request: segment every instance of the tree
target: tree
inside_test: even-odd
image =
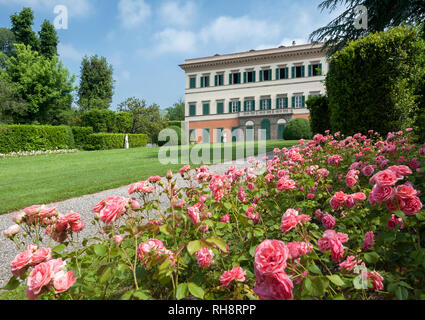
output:
[[[19,43],[31,46],[32,50],[39,51],[40,47],[40,41],[35,33],[32,29],[33,22],[34,18],[33,11],[29,8],[25,8],[18,14],[16,13],[10,16],[12,25],[11,31],[12,31],[16,39],[16,43]]]
[[[318,134],[316,133],[324,134],[326,130],[331,130],[328,102],[328,98],[325,96],[321,96],[319,97],[310,97],[306,102],[307,107],[310,113],[310,126],[313,134]]]
[[[113,74],[113,70],[112,66],[108,64],[105,57],[100,58],[96,55],[89,58],[85,56],[82,61],[81,66],[81,79],[78,94],[79,99],[78,104],[83,110],[98,109],[108,109],[112,101],[114,85]]]
[[[0,78],[0,123],[7,124],[12,124],[18,122],[20,118],[27,116],[28,105],[26,101],[22,99],[15,84],[9,82]]]
[[[182,99],[178,99],[180,100],[176,103],[175,103],[173,107],[167,108],[167,117],[169,121],[184,121],[185,119],[185,103]]]
[[[143,133],[148,135],[151,142],[156,143],[158,142],[158,136],[161,131],[166,128],[167,122],[161,117],[160,110],[159,106],[155,104],[148,106],[146,105],[146,101],[133,97],[126,100],[118,105],[118,111],[123,112],[128,112],[132,113],[133,117],[132,133]]]
[[[69,72],[55,56],[51,59],[46,58],[42,56],[37,52],[33,51],[30,47],[23,44],[15,44],[15,56],[8,59],[5,64],[5,71],[0,73],[0,79],[8,83],[13,83],[19,96],[23,100],[27,102],[25,112],[21,112],[17,113],[16,122],[23,123],[29,123],[38,122],[44,124],[51,124],[63,110],[70,110],[73,99],[72,93],[75,89],[73,85],[76,76],[70,77]]]
[[[425,2],[422,0],[325,0],[318,6],[322,11],[326,10],[333,11],[340,5],[348,6],[345,11],[327,25],[316,30],[310,35],[310,40],[319,41],[327,40],[325,44],[325,49],[328,49],[328,55],[332,55],[347,45],[350,41],[358,39],[368,34],[384,30],[407,23],[416,24],[425,21]],[[357,29],[354,24],[356,17],[355,8],[360,5],[367,7],[368,26],[366,30],[361,28]]]
[[[15,42],[15,38],[14,34],[10,29],[6,28],[0,28],[0,52],[9,57],[13,55],[13,46]]]
[[[57,48],[59,41],[56,31],[54,27],[48,20],[44,20],[43,24],[41,25],[41,29],[39,33],[40,43],[40,53],[45,57],[50,59],[57,55]]]

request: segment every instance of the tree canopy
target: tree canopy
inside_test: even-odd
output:
[[[173,121],[184,121],[185,119],[185,102],[181,99],[173,105],[174,106],[166,109],[167,113],[167,116],[168,120]]]
[[[32,26],[34,23],[34,16],[33,11],[29,8],[24,8],[20,13],[16,13],[10,16],[12,26],[11,30],[15,36],[16,42],[30,46],[33,50],[38,51],[40,50],[40,41],[35,32],[33,31]]]

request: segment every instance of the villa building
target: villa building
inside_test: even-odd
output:
[[[305,103],[309,96],[325,95],[324,79],[328,69],[326,54],[322,49],[323,43],[297,45],[293,42],[293,46],[262,50],[251,50],[247,52],[212,56],[204,58],[188,59],[180,67],[185,71],[186,87],[185,103],[186,107],[186,120],[187,130],[191,140],[200,143],[209,143],[237,141],[242,134],[247,140],[269,139],[274,140],[283,138],[283,131],[286,124],[292,119],[301,117],[309,119],[309,113]],[[259,129],[264,129],[263,136],[259,137]]]

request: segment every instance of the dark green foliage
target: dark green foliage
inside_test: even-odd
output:
[[[57,48],[59,41],[56,31],[54,27],[48,20],[44,20],[43,24],[41,25],[41,29],[39,33],[40,45],[40,54],[41,54],[45,57],[50,59],[57,55]]]
[[[12,26],[11,30],[14,34],[16,42],[17,43],[28,45],[35,51],[39,51],[40,47],[40,41],[37,36],[35,32],[31,29],[34,22],[34,16],[33,11],[29,8],[24,8],[20,13],[16,13],[10,16]]]
[[[167,116],[166,116],[169,121],[184,121],[185,119],[185,104],[183,100],[181,99],[176,103],[175,102],[174,106],[167,109]]]
[[[120,149],[124,148],[126,134],[95,133],[88,136],[87,143],[84,148],[86,150],[99,150]],[[142,134],[140,135],[129,135],[129,143],[131,148],[137,147],[141,147],[146,146],[147,140],[147,136]]]
[[[330,62],[329,69],[326,79],[326,86],[329,99],[330,121],[333,132],[340,131],[348,136],[360,132],[366,132],[372,129],[382,134],[403,129],[412,125],[416,104],[415,89],[424,70],[424,66],[421,60],[424,50],[424,42],[418,40],[416,29],[404,27],[398,27],[387,31],[369,35],[359,40],[350,43],[346,48],[334,55]]]
[[[62,149],[70,149],[74,148],[74,140],[71,128],[64,126],[44,126],[22,125],[12,125],[8,126],[4,125],[0,125],[0,153],[7,153],[23,151],[40,151]]]
[[[298,118],[291,120],[287,125],[284,130],[283,136],[285,140],[312,139],[312,134],[309,121],[307,119],[301,118]]]
[[[328,106],[328,98],[325,96],[321,96],[319,97],[310,97],[306,102],[307,107],[310,112],[310,125],[313,135],[319,133],[324,134],[326,130],[331,130],[330,122],[330,118]]]
[[[89,58],[85,56],[82,61],[81,66],[80,84],[78,94],[79,101],[78,102],[79,106],[84,110],[97,109],[108,109],[112,101],[113,91],[114,88],[113,71],[112,65],[109,65],[105,57],[99,57],[96,55]]]
[[[4,28],[0,28],[0,52],[7,56],[8,57],[12,56],[13,52],[13,46],[15,41],[16,41],[15,37],[13,33],[10,29]],[[1,63],[0,66],[1,68]]]
[[[180,128],[184,125],[184,121],[168,121],[168,127],[170,127],[175,126]]]
[[[116,132],[116,119],[115,112],[111,110],[93,109],[94,110],[85,111],[82,115],[81,122],[82,126],[87,127],[92,127],[95,133],[105,132],[112,133]]]
[[[339,16],[333,20],[327,25],[316,30],[310,35],[310,40],[323,41],[327,39],[325,46],[331,49],[327,52],[331,55],[345,47],[350,41],[358,39],[368,34],[389,29],[407,23],[420,23],[425,21],[425,2],[421,0],[329,0],[324,0],[319,6],[322,12],[326,10],[330,12],[341,9],[341,5],[345,8]],[[356,17],[355,12],[355,7],[361,4],[367,8],[368,24],[367,30],[355,28],[354,21]]]
[[[164,130],[173,130],[175,131],[177,135],[177,139],[172,137],[168,137],[166,141],[158,141],[158,145],[161,146],[168,144],[169,146],[173,146],[182,145],[182,141],[183,139],[183,144],[184,142],[184,135],[183,138],[182,140],[182,130],[179,126],[171,126],[169,127],[168,127]]]
[[[89,135],[93,134],[93,128],[91,127],[79,127],[74,126],[72,129],[73,134],[75,143],[75,147],[79,149],[83,149],[86,144],[88,143],[88,139]]]
[[[131,133],[132,126],[133,122],[133,114],[129,112],[118,112],[120,113],[116,113],[115,118],[116,116],[116,133]]]

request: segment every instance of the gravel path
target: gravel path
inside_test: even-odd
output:
[[[103,199],[112,196],[128,196],[128,190],[129,186],[124,186],[119,188],[103,191],[98,193],[75,198],[59,202],[48,204],[49,207],[56,207],[58,211],[65,214],[71,211],[77,212],[82,215],[82,220],[86,224],[84,229],[79,235],[80,242],[85,238],[96,236],[96,227],[91,224],[93,215],[92,208]],[[19,252],[13,242],[7,239],[1,233],[0,238],[0,289],[4,286],[11,277],[10,266],[11,262]],[[223,175],[230,165],[235,165],[238,169],[247,166],[246,160],[241,161],[229,162],[210,166],[210,171]],[[0,216],[0,231],[2,232],[13,224],[12,217],[19,212],[12,213]],[[177,186],[182,187],[185,183],[178,173],[174,175],[177,177]],[[165,196],[161,200],[165,207],[167,204]],[[260,155],[255,159],[262,159],[265,155]]]

